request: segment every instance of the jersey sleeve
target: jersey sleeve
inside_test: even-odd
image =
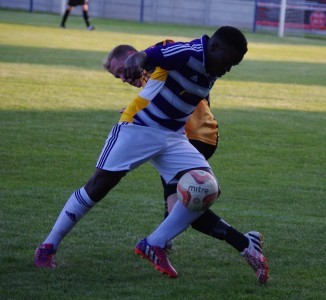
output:
[[[185,64],[189,59],[191,52],[189,45],[182,43],[175,43],[171,44],[167,44],[161,47],[154,47],[144,50],[147,56],[146,62],[145,69],[150,69],[158,66],[162,68],[167,70],[171,70],[175,69],[179,66]]]

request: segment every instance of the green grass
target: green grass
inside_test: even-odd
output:
[[[145,165],[131,173],[97,206],[83,219],[63,242],[57,256],[59,266],[57,270],[40,270],[33,267],[33,253],[37,245],[45,238],[70,194],[85,183],[91,174],[108,133],[119,117],[119,109],[127,104],[137,92],[135,88],[120,83],[102,70],[101,64],[108,50],[120,43],[130,43],[141,49],[167,37],[183,40],[214,32],[214,28],[175,26],[164,24],[145,24],[107,20],[93,20],[96,32],[85,31],[82,17],[69,17],[67,30],[59,29],[60,16],[0,10],[0,135],[1,139],[0,154],[0,235],[0,299],[7,299],[289,299],[325,299],[325,227],[325,212],[326,84],[326,44],[324,40],[292,38],[279,39],[269,35],[256,35],[246,32],[249,42],[249,51],[243,62],[224,78],[218,81],[212,92],[212,109],[219,122],[221,140],[218,151],[210,161],[222,187],[222,195],[212,209],[240,231],[259,230],[265,235],[265,255],[269,258],[271,282],[266,286],[260,288],[252,271],[239,255],[225,243],[203,236],[191,229],[177,238],[175,250],[170,258],[181,276],[174,281],[154,271],[150,265],[133,254],[133,247],[140,238],[148,234],[160,223],[163,213],[162,187],[156,171],[149,165]]]

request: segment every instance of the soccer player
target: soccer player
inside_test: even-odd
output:
[[[209,99],[203,99],[197,106],[194,111],[189,117],[185,125],[185,133],[192,145],[196,147],[199,152],[203,154],[206,160],[210,158],[214,153],[217,147],[218,141],[218,130],[217,123],[209,107]],[[242,254],[247,260],[250,265],[252,265],[252,259],[248,260],[247,249],[253,246],[255,239],[260,242],[261,237],[259,233],[255,232],[249,232],[246,234],[241,233],[231,226],[209,209],[208,209],[195,221],[191,225],[194,229],[220,240],[224,240]],[[119,45],[109,52],[108,56],[102,66],[115,77],[136,87],[144,87],[150,78],[151,71],[143,70],[140,78],[129,79],[124,77],[124,65],[127,58],[131,55],[138,52],[132,45]],[[165,218],[172,209],[177,200],[176,195],[176,184],[167,184],[161,176],[164,191],[165,209]],[[141,100],[137,97],[125,110],[125,114],[121,118],[122,121],[133,122],[134,111],[134,107],[137,107],[137,102]],[[155,47],[160,47],[174,42],[171,40],[166,40],[156,44]],[[172,247],[169,240],[167,246]]]
[[[71,11],[77,6],[82,6],[83,13],[83,17],[87,28],[89,30],[93,30],[96,28],[90,24],[89,20],[88,9],[89,9],[88,0],[69,0],[64,14],[60,25],[61,28],[65,28],[65,24],[68,17]]]
[[[148,49],[131,55],[125,62],[124,73],[126,80],[135,80],[140,77],[142,70],[156,67],[155,71],[137,97],[136,106],[129,107],[123,112],[121,121],[111,131],[100,155],[93,175],[86,184],[71,195],[59,216],[50,233],[35,252],[35,266],[52,268],[56,266],[54,257],[60,243],[81,218],[115,186],[130,171],[148,161],[153,165],[168,184],[175,184],[184,173],[192,169],[202,169],[214,174],[205,159],[183,134],[186,121],[200,101],[207,97],[216,80],[241,62],[247,50],[247,42],[243,34],[236,28],[225,26],[218,29],[210,38],[205,35],[198,39],[185,43],[176,43]],[[152,262],[155,268],[175,279],[178,274],[169,261],[166,250],[166,244],[190,226],[190,224],[204,213],[190,210],[177,201],[170,214],[149,236],[139,241],[134,251]],[[268,277],[267,261],[261,252],[260,234],[253,232],[249,236],[249,245],[244,254],[254,269],[261,283],[265,283]],[[132,122],[122,120],[129,113],[133,114]]]
[[[218,124],[211,111],[209,105],[209,99],[203,99],[197,106],[194,111],[190,116],[185,125],[185,133],[191,144],[195,146],[204,156],[207,160],[213,155],[217,147],[218,141]],[[154,70],[143,70],[141,77],[129,82],[125,79],[123,73],[124,63],[128,56],[134,53],[138,52],[132,45],[119,45],[109,52],[109,54],[106,60],[103,64],[104,68],[115,77],[136,87],[143,87],[146,83]],[[175,193],[176,189],[176,185],[167,185],[161,176],[164,191],[165,211],[165,218],[174,205],[175,204],[168,201],[170,195]],[[155,47],[163,46],[169,43],[173,43],[173,40],[166,40],[156,44]],[[123,120],[132,122],[132,114],[129,113],[124,115]],[[133,102],[137,102],[136,98]],[[131,107],[134,104],[130,104]]]

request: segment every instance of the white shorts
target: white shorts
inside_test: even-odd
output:
[[[150,127],[140,126],[125,122],[121,122],[113,127],[107,139],[96,166],[98,168],[110,171],[131,171],[149,160],[168,184],[180,171],[182,171],[193,168],[204,167],[211,168],[204,157],[188,140],[184,135],[177,133],[158,129]]]

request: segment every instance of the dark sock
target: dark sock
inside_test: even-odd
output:
[[[89,17],[88,16],[88,12],[85,10],[83,10],[83,17],[85,21],[87,27],[91,26],[90,25],[89,20],[88,22]]]
[[[191,226],[196,230],[203,233],[216,238],[224,240],[226,233],[227,228],[230,226],[225,223],[221,224],[221,218],[210,210],[211,209],[208,209],[197,219],[193,222],[192,222]],[[225,225],[223,226],[220,225]]]
[[[191,224],[194,229],[198,231],[218,239],[220,240],[224,240],[233,247],[240,252],[241,252],[248,247],[249,243],[248,239],[246,237],[224,221],[217,215],[210,210],[208,210]]]
[[[64,28],[65,24],[65,23],[70,13],[70,10],[67,9],[65,12],[61,22],[61,26],[63,26]]]
[[[231,226],[230,227],[227,232],[225,237],[225,241],[233,247],[240,252],[243,252],[245,248],[247,248],[249,245],[249,241],[247,237],[242,233],[238,231]]]

